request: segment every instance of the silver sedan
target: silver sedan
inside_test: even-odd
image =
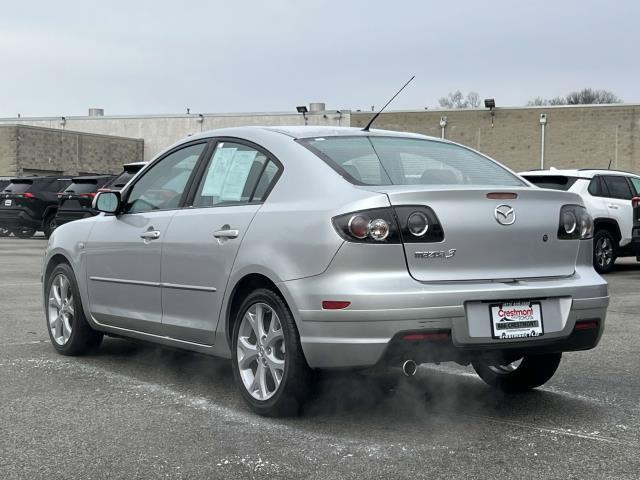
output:
[[[475,151],[451,142],[409,133],[321,127],[248,127],[212,131],[182,140],[154,158],[121,192],[100,192],[93,205],[103,214],[61,226],[50,238],[44,262],[44,305],[52,344],[61,354],[76,355],[98,347],[104,334],[123,336],[230,358],[240,392],[253,411],[267,415],[296,414],[310,393],[314,369],[400,366],[410,376],[420,363],[450,361],[472,366],[489,385],[509,392],[535,388],[553,377],[563,352],[594,348],[603,332],[608,300],[607,283],[594,271],[591,260],[593,224],[577,194],[536,188],[500,164]]]

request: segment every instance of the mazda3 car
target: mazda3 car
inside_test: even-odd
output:
[[[471,366],[488,385],[508,392],[532,389],[547,382],[558,368],[563,352],[595,348],[603,332],[609,298],[606,284],[592,266],[593,223],[578,194],[537,188],[492,159],[468,148],[448,141],[409,133],[324,127],[245,127],[212,131],[187,138],[158,155],[120,192],[99,192],[93,203],[100,215],[62,225],[49,239],[43,270],[45,320],[54,348],[63,355],[78,355],[98,347],[104,335],[135,338],[231,359],[234,376],[243,399],[260,415],[295,415],[309,396],[316,369],[401,367],[409,375],[421,363],[451,361]]]

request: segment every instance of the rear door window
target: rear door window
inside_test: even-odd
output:
[[[630,200],[633,196],[629,183],[625,176],[614,176],[610,175],[608,176],[604,176],[603,178],[609,192],[609,198],[613,198],[626,200]]]
[[[256,186],[265,169],[268,159],[264,153],[252,147],[243,144],[230,142],[219,142],[216,147],[198,188],[193,204],[194,207],[208,207],[244,203],[250,202]]]

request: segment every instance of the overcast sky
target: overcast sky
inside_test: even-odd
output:
[[[325,101],[329,108],[370,109],[371,105],[381,106],[413,73],[417,78],[393,104],[392,109],[419,109],[438,106],[438,99],[452,90],[477,91],[482,98],[495,97],[498,106],[522,105],[535,96],[554,97],[584,87],[610,89],[627,102],[640,102],[638,47],[640,43],[640,1],[542,0],[368,1],[265,0],[189,1],[29,1],[3,3],[0,18],[0,117],[47,115],[85,115],[88,107],[103,107],[106,114],[142,114],[198,112],[286,111],[311,101]]]

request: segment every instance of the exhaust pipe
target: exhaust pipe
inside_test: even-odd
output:
[[[406,360],[402,365],[402,370],[404,375],[408,377],[414,376],[417,370],[417,364],[412,360]]]

